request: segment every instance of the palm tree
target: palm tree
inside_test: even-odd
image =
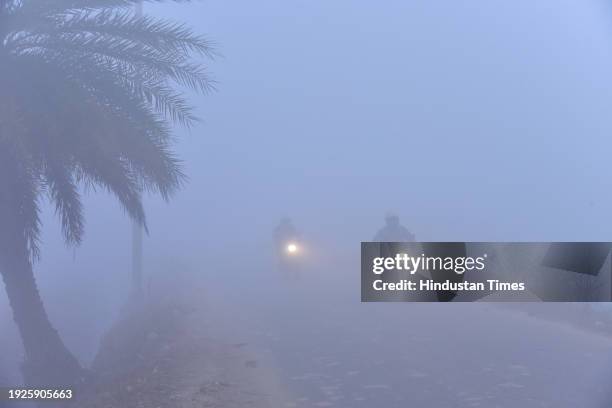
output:
[[[82,378],[83,372],[78,362],[67,349],[49,320],[38,292],[32,266],[39,255],[40,201],[47,197],[54,205],[62,226],[64,239],[70,245],[78,245],[82,240],[84,228],[81,194],[89,189],[101,189],[114,194],[128,215],[146,229],[146,222],[141,197],[144,192],[158,193],[167,200],[185,179],[179,161],[172,152],[171,125],[175,123],[189,127],[197,118],[180,88],[206,93],[212,85],[203,66],[190,60],[195,55],[213,57],[210,44],[185,26],[164,20],[133,15],[132,8],[140,0],[0,0],[0,270],[26,353],[23,369],[25,383],[43,385],[76,383]]]

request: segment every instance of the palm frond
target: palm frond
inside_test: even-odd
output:
[[[181,85],[188,87],[197,91],[207,92],[213,87],[207,75],[205,68],[200,64],[191,62],[183,55],[179,53],[162,52],[148,47],[142,44],[114,38],[94,37],[86,37],[75,34],[69,34],[57,37],[41,36],[34,36],[22,39],[13,48],[16,55],[72,55],[80,57],[89,57],[89,59],[117,70],[123,69],[128,72],[141,72],[143,76],[155,75],[159,78],[170,79]]]
[[[31,65],[22,67],[29,77],[36,78],[29,88],[22,91],[29,99],[23,99],[22,104],[28,107],[30,121],[44,121],[44,127],[37,132],[40,136],[30,142],[38,147],[34,149],[44,156],[44,161],[55,161],[54,152],[59,149],[65,157],[63,162],[88,160],[92,146],[119,161],[125,161],[136,179],[140,180],[139,189],[160,193],[166,200],[179,187],[184,179],[179,162],[172,153],[169,147],[169,132],[162,121],[150,113],[146,106],[138,103],[134,96],[121,87],[111,81],[107,83],[95,82],[94,92],[83,88],[77,83],[68,81],[63,71],[40,65],[34,70]],[[49,114],[50,107],[65,107],[54,110]],[[44,108],[36,101],[45,100]],[[102,81],[104,77],[99,77],[97,81]]]
[[[38,199],[39,195],[39,182],[28,154],[22,150],[18,144],[11,142],[11,135],[5,134],[6,128],[0,127],[0,186],[0,227],[12,234],[21,234],[26,243],[28,252],[31,258],[35,260],[39,258],[40,212]]]
[[[39,15],[49,15],[65,13],[70,11],[79,10],[94,10],[113,9],[132,8],[139,3],[160,3],[165,1],[179,3],[188,3],[194,0],[102,0],[21,0],[17,1],[13,0],[14,3],[20,3],[18,7],[19,13]]]
[[[139,183],[129,165],[125,160],[118,159],[105,154],[100,149],[90,149],[83,151],[78,161],[75,169],[76,179],[87,187],[95,191],[100,187],[115,195],[128,215],[147,230],[146,219],[142,202],[142,193]]]
[[[198,118],[183,91],[190,90],[205,94],[216,87],[204,65],[193,60],[194,56],[213,58],[217,55],[212,43],[185,25],[150,17],[136,17],[131,9],[139,0],[0,0],[0,86],[11,104],[19,107],[23,129],[16,135],[2,126],[3,120],[15,124],[15,118],[0,111],[0,170],[17,174],[20,186],[9,189],[10,178],[0,176],[0,191],[12,191],[16,201],[10,203],[0,193],[0,206],[11,204],[19,214],[32,254],[36,253],[39,230],[38,197],[46,191],[54,203],[67,242],[77,244],[82,240],[84,224],[79,186],[105,190],[115,195],[129,216],[146,227],[142,198],[143,192],[155,192],[167,200],[187,179],[181,169],[181,163],[172,150],[172,123],[190,127]],[[7,154],[17,161],[3,160]]]
[[[48,160],[44,171],[45,181],[50,198],[55,203],[56,213],[60,219],[63,235],[67,243],[77,245],[81,243],[84,231],[84,220],[82,204],[78,188],[72,176],[72,169],[61,162],[52,162]]]
[[[204,37],[197,35],[185,25],[167,20],[155,18],[148,16],[139,17],[128,11],[105,10],[101,12],[87,11],[73,14],[69,19],[57,19],[51,29],[45,33],[53,35],[73,33],[86,34],[128,40],[132,42],[137,42],[162,52],[181,52],[187,55],[195,53],[214,58],[218,54],[213,43]],[[44,32],[37,29],[37,33]]]

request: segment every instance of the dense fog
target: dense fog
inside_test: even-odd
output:
[[[161,290],[171,274],[203,283],[202,298],[238,337],[277,361],[281,383],[297,395],[295,406],[371,406],[373,394],[381,407],[405,406],[409,394],[415,406],[605,406],[612,378],[612,342],[609,337],[485,305],[364,304],[359,301],[359,242],[371,240],[389,210],[399,215],[403,224],[421,241],[610,241],[612,196],[609,184],[612,92],[612,8],[601,0],[484,1],[294,1],[266,0],[258,2],[218,2],[145,4],[144,13],[184,22],[213,42],[220,55],[206,64],[218,88],[214,93],[190,96],[202,121],[189,130],[177,128],[177,149],[189,181],[168,203],[151,194],[145,201],[150,233],[144,237],[145,290]],[[52,205],[42,202],[41,260],[35,263],[35,275],[50,318],[69,348],[84,366],[91,365],[103,335],[118,317],[129,293],[132,224],[114,198],[101,191],[85,195],[86,236],[78,248],[65,247]],[[308,260],[298,283],[279,279],[274,257],[273,231],[282,217],[290,217],[304,239]],[[0,384],[20,384],[23,353],[4,291],[0,291]],[[525,383],[503,377],[496,364],[531,380]],[[492,391],[489,397],[475,396],[481,387]],[[343,389],[343,399],[324,398]],[[332,381],[342,375],[348,379],[341,384]]]

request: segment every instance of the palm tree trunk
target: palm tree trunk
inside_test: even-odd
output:
[[[143,254],[143,226],[134,220],[132,226],[132,284],[130,297],[128,301],[129,303],[138,304],[142,299],[143,289],[142,276]],[[135,17],[139,18],[143,18],[143,7],[142,0],[135,5]]]
[[[20,332],[25,352],[25,360],[22,367],[25,383],[29,386],[65,386],[74,385],[82,380],[83,370],[74,356],[67,350],[58,333],[50,323],[39,294],[24,238],[20,240],[15,234],[13,238],[1,243],[0,260],[0,270],[12,310],[15,322]]]
[[[143,233],[142,226],[137,222],[133,220],[132,227],[132,270],[131,295],[132,301],[141,299],[143,285],[142,281],[143,249]]]

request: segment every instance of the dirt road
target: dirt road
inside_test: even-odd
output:
[[[285,405],[297,407],[341,407],[345,408],[398,407],[607,407],[611,406],[612,370],[612,339],[578,330],[567,325],[530,317],[523,313],[515,313],[486,304],[360,304],[357,287],[342,285],[343,280],[332,281],[306,277],[300,282],[275,282],[271,279],[263,284],[245,278],[244,284],[227,287],[222,293],[226,316],[233,314],[232,322],[241,328],[240,341],[252,344],[264,358],[276,366],[283,386],[292,397]]]

